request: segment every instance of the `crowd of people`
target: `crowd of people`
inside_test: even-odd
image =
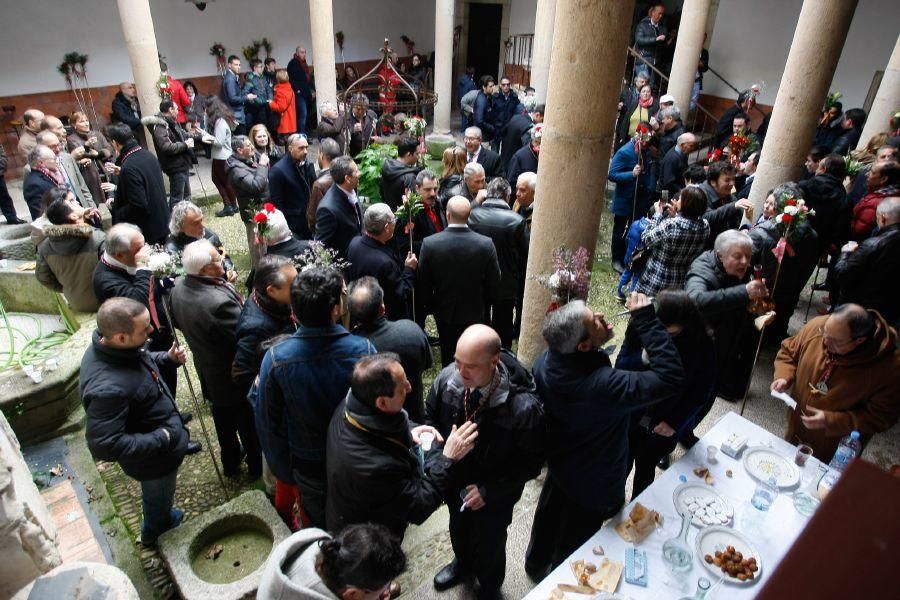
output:
[[[302,46],[283,70],[272,59],[252,62],[242,82],[240,58],[229,57],[220,95],[201,99],[194,85],[168,78],[170,94],[154,116],[142,116],[132,84],[123,84],[112,106],[119,122],[102,131],[81,112],[67,121],[29,108],[19,148],[29,165],[23,188],[38,251],[37,278],[80,311],[97,311],[97,329],[83,359],[80,382],[89,448],[96,459],[116,462],[142,486],[141,542],[149,546],[184,517],[174,505],[176,474],[186,455],[200,451],[175,400],[178,369],[189,357],[174,335],[180,329],[211,410],[225,477],[264,480],[281,517],[297,533],[272,553],[260,591],[321,597],[387,597],[399,593],[393,579],[406,568],[400,542],[409,523],[419,524],[446,503],[454,559],[433,577],[437,591],[475,579],[479,598],[497,597],[505,575],[507,530],[526,483],[548,466],[523,565],[539,581],[624,506],[627,476],[634,470],[633,498],[646,488],[679,442],[688,447],[717,397],[729,401],[744,399],[761,342],[778,348],[772,390],[791,391],[799,404],[786,423],[786,439],[811,445],[817,458],[828,460],[843,436],[857,429],[864,444],[900,417],[900,389],[889,373],[898,367],[896,281],[890,276],[900,251],[900,140],[882,135],[854,157],[864,168],[848,181],[845,153],[856,146],[866,113],[829,106],[823,113],[802,179],[770,189],[763,214],[754,215],[748,198],[766,131],[750,131],[753,93],[743,93],[720,121],[721,136],[707,160],[689,161],[701,140],[686,128],[671,95],[655,100],[652,78],[640,72],[621,98],[615,153],[608,168],[613,191],[612,267],[622,275],[615,293],[631,315],[616,361],[602,349],[614,334],[605,317],[577,299],[547,314],[540,331],[547,348],[529,369],[510,351],[519,333],[545,106],[518,98],[507,77],[460,78],[463,143],[443,151],[441,174],[423,166],[421,141],[405,134],[393,138],[398,153],[381,167],[380,201],[365,207],[357,192],[361,171],[353,156],[380,137],[378,117],[361,94],[345,108],[323,103],[315,137],[304,134],[314,91]],[[207,227],[187,183],[200,151],[208,148],[222,216],[239,215],[246,231],[252,271],[243,283],[219,236]],[[790,318],[816,265],[827,266],[828,309],[789,337]],[[637,27],[642,56],[653,59],[666,38],[657,4]],[[160,271],[150,256],[161,248],[178,258],[179,270]],[[429,387],[422,380],[439,346],[441,370]],[[397,217],[413,192],[422,202],[418,214]],[[728,139],[734,134],[753,142],[737,156]],[[141,145],[145,126],[157,155]],[[425,333],[430,314],[437,336]],[[311,138],[319,152],[309,161]],[[108,210],[113,227],[101,228]]]

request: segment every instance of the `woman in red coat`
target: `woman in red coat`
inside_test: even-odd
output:
[[[276,84],[274,88],[274,98],[268,102],[270,109],[279,114],[280,118],[279,124],[276,131],[283,142],[287,136],[297,132],[297,124],[295,108],[295,97],[286,68],[276,70]]]
[[[897,195],[900,187],[900,166],[895,162],[888,162],[880,163],[876,162],[869,171],[866,177],[868,192],[853,208],[853,214],[851,224],[851,240],[859,242],[865,240],[870,236],[876,225],[875,218],[877,207],[885,198]]]

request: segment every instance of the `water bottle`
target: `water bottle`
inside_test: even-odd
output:
[[[850,435],[843,438],[840,443],[829,465],[830,468],[840,472],[843,472],[852,460],[859,456],[861,452],[861,444],[859,440],[860,432],[853,430]]]
[[[776,477],[772,476],[766,481],[760,481],[757,485],[751,500],[753,507],[760,511],[764,512],[768,511],[777,498],[778,492]]]

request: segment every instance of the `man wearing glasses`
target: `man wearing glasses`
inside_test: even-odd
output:
[[[491,104],[492,108],[492,115],[495,135],[491,141],[491,149],[495,152],[499,152],[501,144],[503,130],[515,114],[516,115],[524,110],[520,102],[517,94],[511,90],[510,80],[506,77],[502,77],[500,80],[499,90],[493,95]]]
[[[874,433],[888,430],[896,423],[900,414],[900,380],[896,376],[900,363],[900,354],[896,347],[896,332],[879,313],[856,304],[846,304],[839,307],[830,315],[813,319],[794,336],[783,341],[775,360],[775,374],[771,387],[772,391],[789,392],[798,403],[790,415],[785,438],[792,443],[803,443],[812,447],[816,458],[825,461],[830,460],[842,438],[854,430],[858,430],[864,447]]]

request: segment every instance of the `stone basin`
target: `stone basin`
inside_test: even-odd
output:
[[[425,140],[427,152],[432,159],[441,161],[444,150],[457,144],[456,141],[451,135],[431,134],[426,136]]]

